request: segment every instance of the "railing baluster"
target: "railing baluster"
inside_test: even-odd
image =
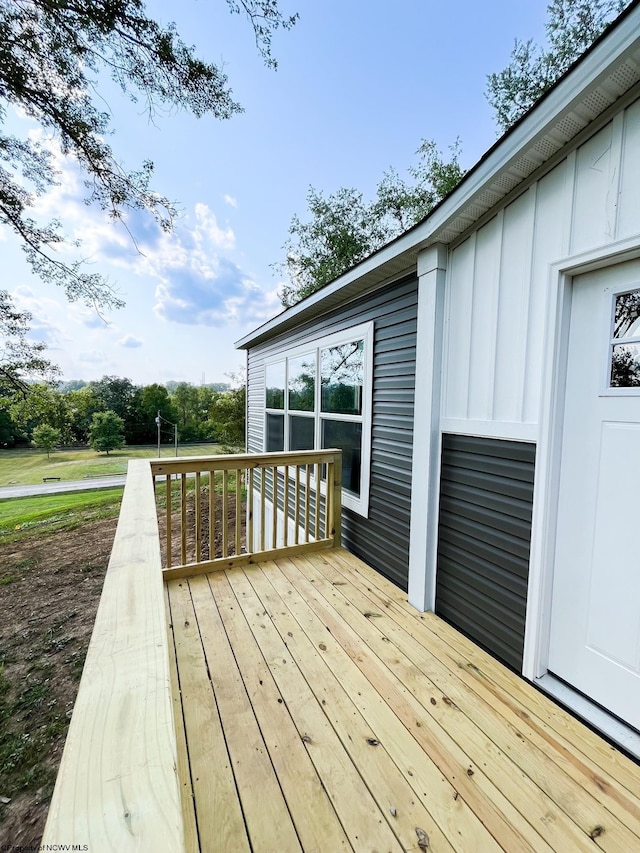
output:
[[[222,556],[225,557],[229,556],[228,551],[228,471],[226,468],[223,472],[223,483],[222,506]]]
[[[261,504],[260,525],[260,550],[265,551],[265,502],[266,480],[266,470],[263,466],[261,469],[261,485],[260,500]]]
[[[310,471],[311,467],[308,463],[306,466],[306,477],[305,500],[305,543],[309,543],[310,530],[309,532],[310,518],[310,483],[311,475]]]
[[[187,510],[186,500],[187,492],[187,475],[183,472],[181,475],[181,564],[185,565],[187,561],[187,550],[186,546],[187,542],[187,520],[186,516]]]
[[[201,474],[198,470],[195,477],[195,499],[196,503],[195,507],[196,513],[196,562],[201,562],[201,542],[202,528],[201,505]]]
[[[320,463],[316,463],[315,468],[316,489],[315,522],[314,536],[316,541],[320,538],[320,527],[321,481],[320,477],[321,473],[321,467]]]
[[[333,493],[333,481],[334,469],[333,462],[329,462],[327,465],[327,482],[325,508],[324,538],[328,538],[332,523],[333,503],[332,499]]]
[[[277,511],[278,505],[278,466],[273,466],[272,470],[273,474],[273,498],[272,521],[272,537],[271,546],[274,550],[277,546],[277,523],[278,515]]]
[[[283,542],[284,546],[288,547],[288,531],[289,509],[289,475],[288,466],[284,465],[284,495],[283,499],[284,519]]]
[[[235,553],[240,554],[242,549],[241,542],[242,526],[241,522],[242,506],[242,495],[241,472],[238,468],[235,472],[236,478],[236,488],[235,511]]]
[[[333,464],[333,479],[332,498],[331,502],[332,508],[332,523],[328,533],[333,539],[333,547],[341,547],[342,496],[342,458],[341,453],[335,453]]]
[[[295,545],[299,544],[299,534],[300,512],[300,508],[299,504],[300,500],[300,481],[299,483],[300,465],[295,465],[295,499],[294,522],[295,525],[294,540]]]
[[[215,470],[209,470],[209,554],[209,560],[215,559],[215,512],[216,506],[215,483]]]
[[[254,485],[254,469],[250,467],[247,471],[247,495],[246,546],[247,553],[252,553],[254,549],[253,535],[254,511],[253,503],[254,499],[253,491]]]
[[[168,569],[172,566],[172,505],[172,497],[171,474],[167,472],[166,479],[166,560]]]

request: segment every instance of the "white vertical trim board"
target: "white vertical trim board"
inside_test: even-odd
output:
[[[443,349],[443,327],[445,284],[448,253],[446,245],[438,244],[425,251],[418,257],[418,308],[414,426],[408,592],[408,601],[419,610],[435,610],[435,595],[440,464],[440,416]]]

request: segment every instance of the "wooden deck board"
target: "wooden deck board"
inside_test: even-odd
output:
[[[497,787],[506,775],[511,779],[511,799],[523,816],[538,815],[544,826],[533,824],[557,849],[592,849],[592,834],[600,830],[603,850],[630,851],[637,843],[637,836],[600,803],[595,788],[570,786],[564,767],[554,765],[544,749],[538,747],[470,690],[423,645],[414,640],[380,608],[378,618],[367,619],[362,615],[376,604],[350,584],[334,587],[331,581],[342,577],[328,562],[312,558],[297,565],[298,570],[314,580],[313,588],[329,595],[345,621],[355,612],[358,618],[352,620],[361,639],[386,661],[398,681],[418,699],[434,689],[442,691],[449,701],[438,701],[435,706],[424,706],[453,736],[461,748],[465,748],[474,763],[474,774],[478,768],[489,777]],[[350,604],[350,613],[345,611],[344,603]],[[458,718],[454,721],[448,721],[452,714]]]
[[[640,850],[640,767],[432,614],[420,614],[410,608],[403,593],[342,548],[218,572],[168,584],[177,673],[171,672],[175,690],[179,685],[178,726],[184,725],[201,849],[215,851],[251,849],[257,851],[421,850],[448,851]],[[179,773],[187,791],[191,788],[181,756],[178,742]]]

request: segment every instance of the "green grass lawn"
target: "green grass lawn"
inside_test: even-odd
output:
[[[43,452],[32,449],[0,450],[0,486],[40,484],[45,477],[58,477],[63,481],[81,480],[88,477],[126,473],[128,459],[138,458],[157,458],[157,446],[145,447],[126,447],[112,452],[108,455],[88,449],[52,451],[50,458]],[[203,444],[178,447],[179,456],[199,456],[214,455],[221,452],[221,446],[217,444]],[[161,458],[169,458],[174,456],[173,448],[165,445],[161,449]]]
[[[48,532],[74,527],[86,521],[117,515],[122,497],[123,488],[109,489],[15,498],[0,501],[0,542],[6,542],[23,538],[26,533]]]

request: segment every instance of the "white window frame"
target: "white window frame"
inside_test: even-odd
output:
[[[342,504],[361,516],[368,517],[369,505],[373,387],[373,358],[374,322],[370,321],[322,337],[310,336],[294,346],[265,359],[265,381],[263,401],[264,411],[264,431],[263,447],[266,453],[267,425],[267,415],[284,415],[284,452],[289,452],[289,416],[314,418],[314,448],[321,448],[321,419],[362,424],[360,496],[342,488]],[[364,343],[364,372],[362,410],[362,415],[347,415],[321,412],[321,350],[351,342],[362,339]],[[289,410],[288,388],[289,374],[289,359],[314,352],[316,360],[316,377],[314,393],[314,412]],[[280,362],[285,362],[284,409],[266,408],[267,366]],[[322,482],[321,487],[323,494],[327,486]]]
[[[630,284],[622,285],[615,287],[607,288],[604,297],[602,326],[606,329],[606,337],[602,336],[606,343],[603,347],[601,389],[600,397],[619,396],[640,396],[640,387],[618,387],[610,385],[612,353],[614,345],[640,344],[640,335],[631,335],[624,338],[614,339],[615,302],[618,296],[640,289],[640,281]]]

